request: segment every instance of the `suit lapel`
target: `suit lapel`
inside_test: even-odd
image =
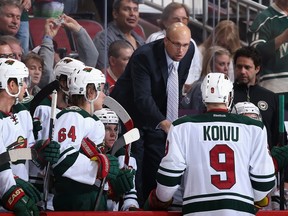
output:
[[[162,39],[161,41],[158,45],[155,50],[156,50],[157,62],[155,63],[159,65],[160,72],[163,78],[165,85],[167,84],[168,76],[168,70],[167,61],[164,49],[164,43]]]

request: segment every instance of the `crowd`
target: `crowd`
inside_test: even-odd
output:
[[[198,45],[193,39],[193,29],[189,28],[189,10],[185,4],[173,2],[165,7],[159,22],[161,30],[150,35],[147,40],[134,32],[139,20],[139,0],[114,0],[112,6],[112,19],[107,28],[91,38],[85,29],[69,14],[74,12],[78,1],[0,0],[0,211],[12,211],[18,216],[40,215],[40,211],[113,211],[176,210],[186,215],[255,215],[261,208],[279,210],[279,202],[274,202],[279,193],[278,171],[287,170],[288,162],[288,151],[286,133],[282,142],[279,94],[288,95],[285,83],[287,75],[287,49],[288,33],[286,21],[288,14],[288,3],[284,0],[276,0],[265,10],[256,17],[248,32],[250,46],[241,46],[239,30],[234,22],[229,20],[220,20],[207,39]],[[113,148],[117,146],[129,128],[125,126],[119,110],[105,106],[105,97],[113,98],[125,109],[133,121],[133,126],[139,129],[140,138],[131,144],[131,148],[121,148],[114,154]],[[62,26],[70,31],[76,41],[77,58],[59,56],[54,38]],[[29,38],[29,20],[26,15],[32,6],[35,16],[45,17],[44,34],[41,43],[30,49],[27,45]],[[287,173],[283,179],[288,182]]]

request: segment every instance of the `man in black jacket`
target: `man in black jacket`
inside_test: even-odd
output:
[[[194,53],[194,46],[190,44],[191,36],[190,29],[185,25],[181,23],[174,23],[167,29],[167,33],[165,38],[153,42],[142,46],[135,51],[129,61],[123,74],[118,80],[110,96],[114,98],[126,109],[133,119],[135,127],[139,128],[141,135],[140,140],[132,144],[132,151],[137,161],[137,167],[136,184],[138,192],[139,203],[141,206],[141,190],[143,185],[144,200],[147,198],[151,190],[156,187],[156,174],[161,160],[165,153],[165,146],[167,134],[172,121],[167,119],[167,100],[168,66],[172,63],[176,64],[176,69],[178,73],[178,89],[173,89],[181,97],[181,91],[187,77],[190,66]],[[141,179],[143,179],[143,184],[141,187]],[[144,172],[141,173],[142,167]]]
[[[237,50],[234,56],[235,73],[234,94],[234,99],[233,103],[242,102],[247,101],[252,103],[258,107],[262,116],[263,122],[266,127],[268,136],[268,141],[270,148],[278,144],[279,142],[279,112],[278,95],[269,90],[262,87],[257,84],[257,75],[260,70],[261,62],[261,56],[255,48],[251,47],[244,47]]]

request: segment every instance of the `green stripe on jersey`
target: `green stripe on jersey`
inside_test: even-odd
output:
[[[0,166],[0,172],[2,172],[2,171],[10,169],[10,164],[8,162]]]
[[[161,184],[162,185],[169,186],[167,187],[172,187],[178,185],[180,185],[181,181],[181,176],[175,177],[174,177],[163,175],[159,173],[157,173],[156,176],[157,182]]]
[[[79,114],[84,118],[88,118],[90,117],[97,121],[100,119],[95,115],[91,116],[88,112],[81,108],[77,106],[71,106],[69,107],[68,107],[62,110],[62,111],[58,113],[56,117],[57,119],[61,117],[64,114],[70,112],[74,112]]]
[[[254,205],[247,203],[243,201],[230,199],[221,199],[219,200],[210,200],[191,203],[183,205],[183,207],[182,211],[184,215],[192,213],[201,212],[213,211],[222,210],[226,210],[228,209],[237,211],[242,212],[246,212],[251,214],[255,214],[255,209]]]
[[[61,176],[74,164],[78,157],[79,153],[80,152],[76,152],[72,154],[66,156],[66,158],[57,165],[53,170],[53,171],[56,177],[57,176]]]
[[[17,105],[13,105],[12,110],[14,114],[18,113],[22,111],[28,111],[26,107],[22,104],[20,103],[15,104]]]
[[[270,191],[269,190],[274,187],[275,183],[275,180],[274,180],[267,182],[268,181],[263,182],[255,181],[251,180],[251,182],[253,189],[264,192]]]
[[[262,122],[248,117],[236,114],[220,112],[209,112],[211,113],[207,113],[196,115],[190,115],[184,116],[173,122],[173,126],[179,125],[183,123],[189,123],[187,122],[196,123],[200,123],[219,122],[227,122],[241,124],[259,126],[257,127],[263,128],[264,126]]]

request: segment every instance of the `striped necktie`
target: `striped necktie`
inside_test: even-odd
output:
[[[170,121],[172,122],[178,118],[179,92],[178,75],[177,68],[174,62],[173,62],[169,65],[168,69],[168,73],[167,90],[167,114],[166,118]]]

